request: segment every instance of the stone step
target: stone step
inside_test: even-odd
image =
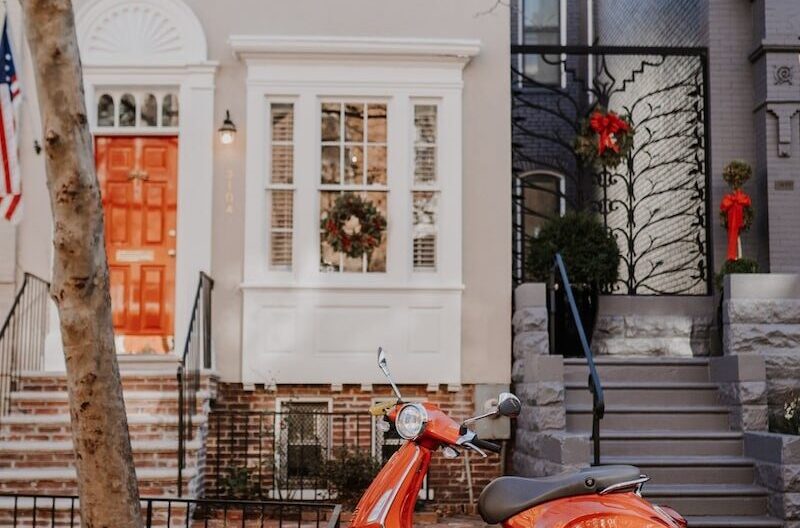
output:
[[[783,522],[777,519],[765,516],[685,516],[689,527],[694,528],[779,528],[783,526]]]
[[[665,430],[617,431],[604,429],[601,421],[601,449],[604,456],[720,456],[739,456],[743,454],[742,433],[738,431],[677,431]]]
[[[12,414],[1,418],[0,423],[0,437],[5,441],[63,441],[72,440],[70,418],[69,414]],[[178,416],[166,414],[149,414],[144,413],[128,415],[128,424],[131,440],[176,440],[178,435]],[[198,428],[206,424],[208,418],[204,415],[196,415],[191,418],[193,427]]]
[[[729,411],[727,407],[719,406],[664,406],[660,407],[631,405],[606,408],[605,415],[600,423],[601,429],[620,430],[666,429],[679,431],[702,430],[729,430]],[[567,431],[584,432],[591,430],[592,422],[592,410],[590,405],[567,405],[566,410]]]
[[[177,390],[177,384],[176,369],[161,371],[143,370],[121,371],[121,379],[124,390],[163,391],[168,392]],[[66,375],[62,372],[23,371],[20,375],[16,389],[23,391],[66,391]],[[210,373],[204,372],[201,378],[201,383],[208,383],[212,376]]]
[[[629,381],[605,381],[601,378],[606,406],[621,405],[714,405],[718,404],[718,387],[715,383],[701,382],[651,382]],[[592,395],[589,391],[586,380],[578,382],[565,382],[565,404],[590,404],[592,400]]]
[[[657,504],[669,506],[684,516],[706,515],[715,516],[767,516],[767,490],[754,485],[728,484],[683,485],[668,485],[650,484],[643,487],[643,495],[647,500]]]
[[[13,391],[9,396],[11,413],[24,414],[61,414],[69,412],[69,403],[68,394],[64,391]],[[152,414],[177,414],[179,396],[177,391],[164,392],[158,391],[125,391],[123,395],[126,407],[126,411],[129,415],[145,413]],[[210,396],[209,391],[199,391],[197,394],[196,405],[198,411]]]
[[[73,495],[77,493],[75,468],[26,468],[22,470],[16,469],[0,469],[0,493],[39,494],[62,495]],[[170,495],[177,496],[177,468],[136,468],[138,484],[141,496],[165,496]],[[184,477],[184,482],[188,482],[196,473],[196,468],[186,468],[183,473]]]
[[[708,358],[641,357],[614,357],[598,356],[594,360],[602,383],[618,381],[627,382],[633,381],[642,382],[709,382]],[[584,358],[564,358],[564,382],[577,382],[586,383],[588,378],[588,367]]]
[[[633,465],[640,468],[641,472],[652,478],[651,482],[658,485],[663,484],[689,485],[702,484],[753,484],[755,479],[753,460],[739,456],[609,456],[603,455],[601,459],[602,464],[615,465]]]
[[[49,468],[72,467],[74,463],[73,441],[63,440],[59,441],[0,441],[0,469],[19,468]],[[177,456],[178,444],[177,440],[151,440],[139,441],[133,440],[132,445],[134,463],[137,468],[158,468],[177,467]],[[187,462],[191,465],[196,462],[195,454],[201,447],[200,442],[196,439],[186,443],[185,447],[187,451]]]

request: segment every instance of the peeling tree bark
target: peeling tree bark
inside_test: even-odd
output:
[[[82,525],[91,528],[138,528],[142,526],[137,483],[134,469],[113,335],[108,270],[104,239],[103,212],[95,169],[91,137],[87,121],[80,60],[71,0],[21,0],[27,39],[32,54],[45,143],[47,183],[52,208],[54,250],[51,295],[57,305],[66,363],[72,432],[78,479]]]

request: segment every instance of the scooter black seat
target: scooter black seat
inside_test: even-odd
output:
[[[497,478],[485,487],[479,498],[478,508],[483,520],[490,524],[498,524],[519,513],[542,503],[564,497],[597,493],[613,485],[638,479],[642,475],[637,467],[625,465],[610,465],[593,467],[542,478],[529,478],[510,476]]]

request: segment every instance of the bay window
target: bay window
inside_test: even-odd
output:
[[[462,279],[461,160],[463,67],[479,49],[478,42],[460,40],[348,39],[316,37],[305,39],[242,35],[230,37],[234,50],[247,64],[247,104],[248,124],[246,156],[242,379],[244,383],[383,383],[372,358],[378,344],[408,361],[398,361],[393,373],[401,383],[460,383],[460,344]],[[347,257],[329,245],[331,230],[324,227],[333,203],[350,193],[369,203],[387,220],[378,245],[358,258]],[[350,229],[360,229],[360,222],[338,219]],[[431,366],[423,372],[417,367],[421,360]]]

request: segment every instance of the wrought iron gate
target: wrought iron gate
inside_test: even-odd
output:
[[[634,295],[663,294],[704,295],[710,293],[712,276],[709,193],[710,156],[709,149],[708,61],[706,48],[664,48],[577,46],[523,46],[512,46],[512,150],[514,225],[514,279],[517,284],[528,279],[526,256],[544,219],[569,209],[597,211],[618,241],[622,259],[620,279],[611,293]],[[572,147],[582,122],[597,105],[629,115],[636,129],[635,144],[627,159],[615,169],[596,172],[581,165]],[[535,64],[560,65],[560,83],[548,84],[535,79]]]

